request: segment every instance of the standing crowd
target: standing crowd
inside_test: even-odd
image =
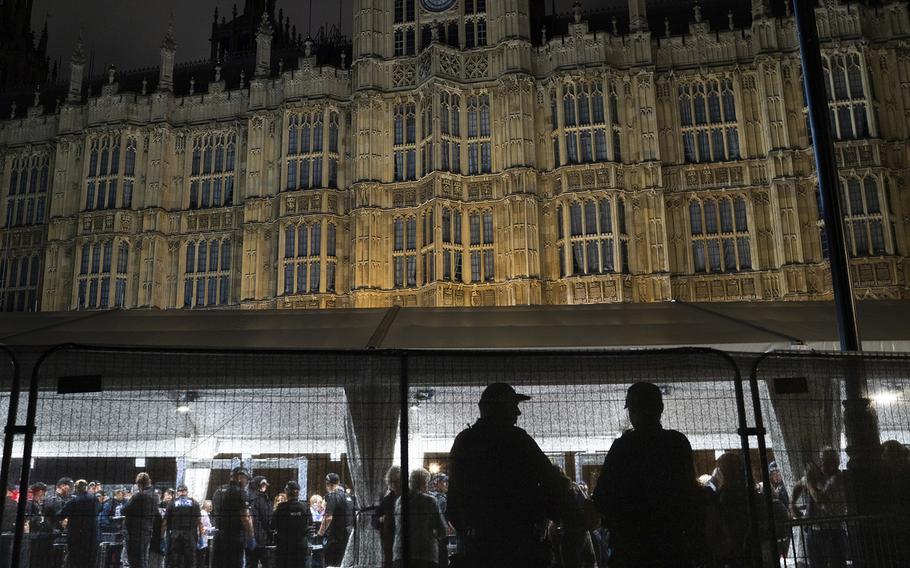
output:
[[[752,566],[757,558],[766,566],[784,562],[791,544],[791,526],[803,522],[801,536],[809,568],[843,568],[857,566],[910,566],[910,450],[896,441],[884,442],[879,494],[888,498],[877,506],[888,518],[876,535],[859,529],[852,536],[846,521],[851,479],[840,467],[840,453],[830,448],[823,449],[818,463],[809,462],[805,475],[794,485],[791,499],[776,463],[769,464],[770,497],[768,501],[761,485],[750,487],[746,480],[746,465],[739,452],[727,452],[718,457],[713,474],[696,479],[691,445],[683,433],[662,428],[663,398],[659,386],[644,382],[632,385],[627,392],[626,407],[632,427],[613,443],[603,463],[593,495],[554,466],[530,436],[517,426],[520,403],[530,399],[503,382],[490,385],[480,398],[480,419],[457,436],[449,456],[449,475],[432,480],[423,468],[409,473],[406,519],[402,517],[401,472],[393,467],[387,474],[388,492],[378,510],[384,568],[406,566],[416,568],[734,568]]]
[[[896,441],[884,442],[875,491],[887,497],[874,505],[890,519],[877,536],[894,549],[861,555],[869,531],[851,529],[846,521],[857,484],[840,466],[840,454],[832,448],[822,449],[818,462],[810,462],[790,493],[775,462],[768,470],[769,490],[747,484],[746,465],[738,452],[726,452],[717,459],[714,473],[695,478],[692,447],[684,434],[661,426],[664,405],[660,387],[643,381],[628,388],[625,404],[632,427],[615,440],[606,456],[593,493],[558,469],[525,431],[517,427],[521,403],[530,399],[503,382],[486,388],[479,401],[480,418],[456,437],[449,456],[449,473],[434,476],[421,467],[409,472],[405,489],[400,468],[392,467],[386,474],[387,492],[375,509],[373,528],[378,531],[382,568],[735,568],[761,560],[763,565],[777,565],[788,556],[792,536],[800,539],[810,568],[846,568],[862,556],[867,566],[910,566],[910,450]],[[50,496],[44,484],[33,484],[27,495],[28,566],[73,568],[95,568],[99,549],[110,556],[104,566],[121,565],[138,568],[211,566],[217,568],[341,567],[354,527],[356,504],[336,473],[325,477],[326,496],[301,500],[299,484],[289,480],[273,502],[267,479],[237,467],[208,503],[198,504],[182,485],[157,494],[147,473],[138,474],[133,489],[118,488],[106,499],[99,483],[61,478]],[[2,523],[4,533],[11,531],[18,495],[12,490],[7,494]]]
[[[331,473],[326,477],[326,496],[315,495],[302,501],[297,481],[288,481],[273,502],[268,493],[269,483],[263,476],[251,477],[243,467],[231,471],[230,482],[216,490],[212,500],[201,504],[191,497],[185,484],[160,492],[153,489],[151,477],[144,472],[137,475],[133,488],[115,488],[108,498],[100,483],[61,477],[49,496],[46,484],[33,483],[26,496],[25,536],[20,565],[38,568],[87,568],[125,566],[132,568],[190,568],[210,566],[220,568],[290,568],[339,566],[353,528],[354,500],[344,489],[337,474]],[[7,493],[3,514],[2,566],[11,566],[10,549],[19,495],[12,486]]]

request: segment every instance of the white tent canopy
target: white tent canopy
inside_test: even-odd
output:
[[[829,302],[757,302],[694,304],[673,302],[649,304],[610,304],[583,306],[538,306],[495,308],[406,308],[303,311],[271,310],[143,310],[0,315],[0,342],[12,346],[45,346],[74,342],[83,344],[182,347],[324,349],[376,349],[597,348],[659,347],[684,345],[717,347],[730,351],[764,351],[799,344],[823,347],[836,346],[837,336],[834,306]],[[906,351],[910,345],[910,301],[868,301],[859,303],[860,332],[867,350]]]

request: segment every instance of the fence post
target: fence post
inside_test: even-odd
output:
[[[401,491],[401,552],[402,564],[405,568],[410,565],[410,541],[409,526],[410,522],[409,499],[409,477],[410,473],[408,460],[409,448],[408,438],[409,430],[408,403],[409,393],[408,355],[405,353],[401,355],[400,387],[400,402],[401,406],[400,415]]]
[[[834,297],[842,351],[859,352],[861,348],[856,319],[855,302],[844,229],[843,212],[839,197],[837,167],[834,149],[815,12],[815,2],[811,0],[795,0],[795,21],[800,49],[810,124],[813,140],[817,173],[827,239]],[[880,452],[880,442],[877,419],[869,398],[866,378],[859,367],[850,365],[845,376],[844,426],[847,442],[848,468],[854,472],[855,498],[852,508],[860,514],[867,505],[876,502],[870,493],[876,492],[875,471]]]
[[[18,407],[21,389],[21,378],[17,359],[12,351],[4,345],[0,345],[0,350],[8,356],[12,373],[12,378],[7,424],[5,430],[3,452],[0,462],[0,485],[5,491],[8,485],[14,440],[17,430]],[[0,503],[0,515],[3,515],[7,499],[2,499]],[[27,497],[27,493],[21,493],[20,499]],[[17,516],[17,523],[22,522]]]

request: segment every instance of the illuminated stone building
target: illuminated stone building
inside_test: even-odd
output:
[[[0,146],[0,295],[3,310],[85,310],[115,308],[289,308],[548,305],[617,302],[810,300],[831,298],[793,16],[780,0],[755,0],[744,8],[713,0],[700,3],[636,0],[580,3],[568,14],[554,14],[545,0],[354,0],[352,45],[330,32],[304,41],[275,10],[273,0],[249,0],[237,20],[244,31],[256,20],[255,36],[231,40],[231,24],[215,17],[211,61],[175,66],[177,43],[166,34],[158,69],[86,78],[83,47],[75,46],[66,85],[0,101]],[[861,297],[908,298],[910,214],[908,128],[910,124],[910,23],[906,2],[847,3],[825,0],[817,9],[855,283]]]

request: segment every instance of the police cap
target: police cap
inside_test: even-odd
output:
[[[336,485],[340,483],[340,476],[336,473],[329,473],[326,477],[325,479],[328,484]]]
[[[513,387],[507,383],[497,382],[489,385],[484,391],[481,396],[480,405],[512,405],[532,399],[527,395],[517,393]]]
[[[189,490],[185,484],[181,484],[176,487],[177,492],[185,492]]]
[[[299,492],[300,490],[300,485],[295,481],[291,480],[286,483],[285,490],[287,492]]]
[[[241,467],[236,467],[232,469],[231,473],[231,477],[237,477],[241,476],[241,475],[246,477],[249,478],[249,474],[245,468]]]
[[[60,486],[68,485],[69,486],[73,486],[74,482],[71,478],[67,477],[63,477],[58,480],[57,484],[58,488]]]

